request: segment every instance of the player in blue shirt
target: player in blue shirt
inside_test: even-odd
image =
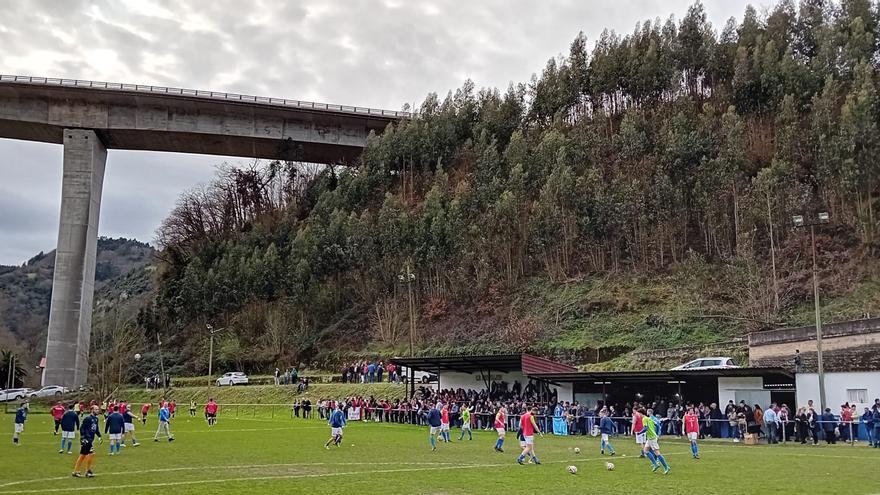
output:
[[[339,447],[342,440],[343,433],[343,429],[346,425],[345,413],[343,411],[343,406],[341,402],[337,404],[336,409],[331,414],[328,423],[331,428],[331,437],[325,444],[325,449],[329,449],[330,444],[332,443]]]
[[[442,407],[442,403],[438,402],[435,407],[431,407],[427,414],[427,421],[430,428],[429,437],[432,448],[432,451],[436,450],[436,442],[435,437],[440,433],[441,427],[441,415],[440,408]]]
[[[80,433],[81,445],[80,454],[75,464],[73,475],[75,477],[81,477],[80,468],[84,461],[86,470],[85,477],[94,477],[92,470],[94,455],[93,444],[95,436],[99,437],[100,442],[103,442],[99,425],[99,408],[96,404],[91,407],[90,414],[83,419],[80,428]]]
[[[67,410],[61,418],[61,424],[62,436],[59,454],[63,453],[65,449],[65,441],[66,443],[66,449],[68,454],[71,454],[72,447],[72,443],[80,426],[80,419],[78,414],[74,410],[74,404],[72,403],[68,405]]]
[[[126,408],[125,412],[122,414],[124,421],[124,431],[121,443],[124,448],[125,446],[125,440],[127,436],[130,436],[133,446],[136,447],[140,445],[135,435],[135,430],[134,421],[140,418],[133,415],[130,409]]]
[[[155,443],[159,441],[160,432],[164,432],[167,436],[169,442],[174,441],[173,433],[172,435],[169,422],[170,420],[170,413],[168,408],[167,403],[163,403],[159,410],[159,423],[154,439]]]
[[[28,410],[27,406],[27,402],[22,402],[19,407],[16,411],[14,422],[14,428],[13,441],[14,445],[20,445],[20,436],[24,429],[24,425],[27,419]]]
[[[105,433],[109,433],[110,443],[110,456],[120,453],[120,444],[124,431],[124,417],[119,411],[119,405],[114,405],[112,409],[112,413],[108,415],[105,421]]]
[[[614,422],[610,417],[607,409],[603,408],[600,412],[600,417],[599,430],[601,435],[600,448],[600,452],[603,456],[608,449],[610,456],[615,456],[615,451],[610,441],[611,436],[616,433],[616,428]]]

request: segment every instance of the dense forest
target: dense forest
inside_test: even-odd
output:
[[[733,18],[718,30],[709,24],[702,4],[693,4],[682,19],[646,21],[624,36],[607,30],[596,41],[577,35],[565,56],[553,58],[526,84],[511,84],[506,90],[478,89],[470,80],[444,98],[429,93],[415,115],[371,136],[359,162],[350,166],[321,166],[275,161],[221,167],[213,183],[186,193],[158,231],[162,248],[156,299],[139,313],[138,323],[147,334],[170,333],[185,369],[204,372],[205,324],[226,328],[217,347],[220,362],[250,370],[271,368],[277,363],[310,362],[329,365],[356,353],[378,355],[407,352],[410,324],[415,328],[416,352],[471,350],[541,350],[553,332],[595,331],[565,327],[566,309],[514,311],[511,301],[540,300],[540,293],[574,290],[585,280],[601,280],[613,294],[618,279],[641,285],[663,282],[693,318],[723,309],[727,323],[709,327],[709,335],[681,334],[683,340],[721,341],[738,333],[790,321],[791,310],[809,301],[809,234],[792,228],[791,215],[829,212],[832,222],[817,231],[823,283],[852,284],[877,257],[880,162],[878,72],[880,61],[880,9],[869,0],[779,2],[764,15],[748,6],[738,24]],[[643,325],[660,329],[636,349],[675,343],[663,337],[688,327],[659,315]],[[605,311],[627,312],[628,300],[614,297],[595,307],[575,302],[581,319]],[[613,341],[611,326],[591,337],[591,349]],[[488,325],[478,323],[485,314],[495,315]]]

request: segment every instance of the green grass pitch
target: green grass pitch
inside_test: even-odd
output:
[[[599,456],[597,439],[589,437],[536,437],[536,448],[543,465],[516,465],[518,445],[510,434],[503,454],[493,452],[495,432],[476,431],[474,440],[441,444],[431,453],[426,429],[397,424],[353,423],[345,429],[344,446],[326,451],[323,446],[330,429],[321,421],[245,415],[239,418],[221,417],[217,426],[210,430],[202,419],[179,414],[172,423],[176,442],[152,442],[157,420],[151,415],[146,428],[138,424],[139,447],[127,446],[119,456],[108,457],[109,444],[96,445],[95,479],[75,479],[70,476],[76,455],[58,454],[60,438],[52,435],[49,415],[31,414],[19,447],[12,445],[12,415],[1,415],[3,440],[0,444],[0,494],[51,493],[199,494],[290,493],[474,494],[589,493],[616,494],[690,492],[704,494],[757,494],[778,492],[820,494],[829,493],[854,495],[880,493],[880,449],[868,449],[865,444],[828,446],[749,446],[715,442],[702,442],[702,460],[691,460],[687,442],[670,438],[660,441],[672,469],[670,475],[652,474],[648,460],[638,459],[633,438],[622,437],[615,440],[618,456]],[[611,460],[617,467],[612,473],[605,469],[605,462]],[[568,474],[568,465],[578,466],[577,475]]]

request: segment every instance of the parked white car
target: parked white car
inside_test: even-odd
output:
[[[30,397],[30,394],[34,392],[31,388],[17,388],[15,389],[11,389],[0,391],[0,402],[14,401]]]
[[[30,397],[56,397],[71,392],[68,388],[61,386],[45,386],[40,389],[35,391],[30,394]]]
[[[682,371],[722,369],[740,368],[733,359],[729,357],[705,357],[703,358],[696,359],[682,365],[672,368],[673,371]]]
[[[245,373],[241,372],[228,372],[219,378],[218,378],[216,382],[218,386],[229,385],[229,386],[247,384],[249,383],[249,378]]]

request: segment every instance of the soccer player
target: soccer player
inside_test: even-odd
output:
[[[607,409],[603,408],[600,412],[599,430],[601,435],[600,450],[600,454],[604,455],[607,448],[611,456],[615,456],[615,451],[610,441],[610,436],[614,434],[616,430],[614,422],[610,417]]]
[[[155,443],[159,441],[159,435],[162,431],[167,435],[169,443],[170,442],[175,440],[171,432],[169,423],[170,419],[170,412],[168,408],[167,403],[165,403],[164,407],[160,407],[159,412],[159,423],[154,439]]]
[[[644,417],[644,409],[633,409],[632,423],[633,421],[633,431],[635,435],[635,439],[640,451],[639,457],[645,457],[644,446],[646,440],[645,436],[642,432],[644,424],[643,425]]]
[[[503,453],[502,447],[505,439],[506,427],[506,408],[502,405],[497,412],[494,423],[494,427],[498,435],[498,439],[496,442],[494,450],[499,453]]]
[[[465,433],[466,431],[471,441],[473,438],[471,424],[471,415],[470,410],[468,406],[464,405],[461,409],[461,415],[462,421],[461,432],[459,440],[463,440]]]
[[[211,397],[204,407],[206,420],[209,426],[212,427],[216,424],[216,417],[218,409],[218,406],[212,397]]]
[[[442,439],[445,443],[451,443],[450,432],[449,412],[448,405],[443,404],[441,411],[441,419],[440,432]]]
[[[194,399],[191,399],[190,406],[190,415],[191,417],[195,417],[196,415],[196,403]]]
[[[99,426],[99,418],[98,420],[99,408],[97,405],[93,405],[89,415],[84,418],[80,427],[80,433],[81,445],[80,454],[75,463],[74,469],[72,476],[77,477],[81,477],[80,469],[84,462],[86,470],[85,476],[90,478],[94,476],[92,469],[94,455],[93,444],[96,434],[102,444],[103,440]]]
[[[63,453],[65,450],[65,441],[66,445],[67,454],[71,454],[72,448],[72,443],[80,426],[80,420],[79,416],[75,411],[75,404],[69,404],[68,409],[61,418],[61,426],[62,436],[59,454]]]
[[[119,411],[119,406],[115,404],[112,408],[112,413],[108,415],[105,421],[105,433],[109,433],[110,445],[110,456],[120,453],[120,442],[124,433],[125,423],[123,415]]]
[[[59,402],[58,402],[51,408],[50,413],[54,420],[54,433],[57,437],[59,429],[61,425],[61,420],[66,410],[64,406]]]
[[[331,428],[331,437],[325,444],[325,449],[329,450],[331,442],[332,443],[339,447],[343,436],[343,429],[346,424],[346,420],[341,401],[336,408],[331,414],[328,423]],[[209,403],[213,402],[212,399]]]
[[[169,404],[167,405],[169,413],[171,418],[175,418],[176,416],[176,402],[175,400],[171,400]]]
[[[16,411],[14,421],[14,427],[13,442],[15,446],[20,445],[20,436],[24,429],[24,425],[27,419],[28,410],[27,409],[27,402],[22,402],[19,407]]]
[[[130,437],[133,446],[136,447],[140,445],[135,435],[135,429],[134,420],[140,419],[133,415],[130,409],[126,409],[122,414],[124,421],[124,434],[122,438],[122,446],[125,447],[125,441],[126,437]]]
[[[538,413],[538,407],[533,407],[521,415],[520,420],[520,424],[525,445],[524,449],[517,459],[517,463],[522,464],[526,457],[529,456],[536,466],[541,464],[535,454],[534,447],[534,437],[535,433],[542,434],[536,420],[536,416]]]
[[[144,403],[141,408],[141,420],[144,426],[146,425],[148,413],[151,406],[151,404],[149,403]]]
[[[646,414],[643,419],[643,427],[642,432],[647,437],[643,451],[652,463],[652,471],[656,472],[658,468],[662,465],[664,469],[664,474],[670,473],[670,467],[660,452],[658,439],[659,439],[660,424],[653,418],[653,409],[648,409]]]
[[[685,431],[690,443],[692,454],[694,459],[699,459],[699,454],[697,442],[699,431],[699,422],[693,406],[689,406],[684,417],[684,423]]]
[[[440,409],[443,405],[439,401],[435,406],[430,408],[427,414],[427,421],[430,428],[429,433],[429,439],[432,447],[432,451],[436,451],[436,445],[435,438],[441,431],[441,426],[442,422]]]

